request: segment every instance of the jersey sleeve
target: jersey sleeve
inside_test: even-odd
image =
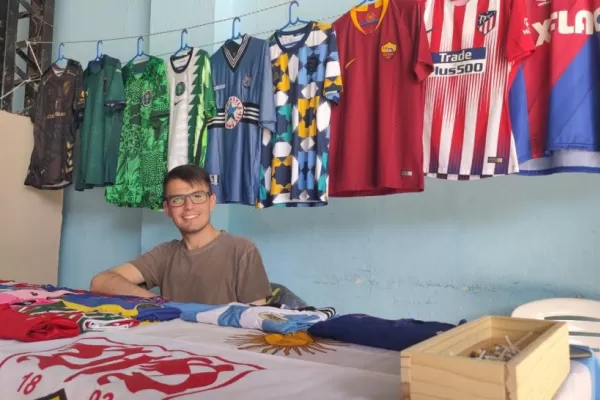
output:
[[[265,42],[263,46],[262,57],[262,64],[260,68],[261,73],[260,114],[260,125],[265,129],[267,129],[272,132],[275,132],[276,128],[276,111],[274,98],[273,81],[272,66],[268,44]]]
[[[168,127],[170,110],[170,105],[169,86],[167,82],[166,69],[163,59],[160,64],[155,71],[155,80],[154,85],[155,93],[153,93],[152,108],[150,118],[152,125],[157,128],[166,123]]]
[[[325,68],[324,93],[324,98],[337,104],[338,103],[343,90],[343,86],[337,41],[337,34],[331,26],[328,46],[328,50]]]
[[[87,91],[84,84],[84,80],[82,67],[78,64],[76,68],[76,76],[74,77],[73,88],[73,111],[75,116],[76,126],[77,128],[82,123],[86,100],[87,98]]]
[[[506,56],[509,61],[514,62],[519,61],[531,55],[535,50],[535,45],[531,31],[531,27],[528,20],[525,1],[519,0],[512,0],[509,18],[507,39],[506,46]]]
[[[216,116],[217,111],[216,102],[216,97],[214,87],[210,57],[207,52],[203,52],[202,56],[203,58],[203,74],[202,78],[203,92],[204,116],[206,122],[207,121]]]
[[[414,36],[415,38],[413,52],[414,52],[413,61],[413,69],[418,81],[424,81],[433,71],[433,62],[424,20],[424,12],[425,8],[423,4],[415,4],[414,6],[415,30]]]
[[[125,94],[124,89],[124,84],[121,67],[117,64],[114,69],[112,75],[109,80],[106,81],[109,86],[108,88],[105,88],[106,93],[105,100],[105,106],[108,106],[116,110],[121,110],[125,108],[126,102]]]

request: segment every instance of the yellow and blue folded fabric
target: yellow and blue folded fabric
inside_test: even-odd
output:
[[[59,298],[67,307],[85,312],[91,312],[95,311],[107,313],[117,314],[140,321],[145,321],[158,322],[172,320],[180,317],[181,311],[177,308],[165,305],[163,299],[158,297],[149,299],[130,296],[106,296],[88,293],[82,294],[66,295]]]

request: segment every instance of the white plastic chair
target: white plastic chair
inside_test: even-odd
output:
[[[519,318],[540,319],[547,320],[562,321],[568,324],[570,335],[570,344],[590,347],[597,354],[600,350],[600,301],[586,299],[568,298],[554,298],[534,301],[517,307],[512,313],[512,317]]]

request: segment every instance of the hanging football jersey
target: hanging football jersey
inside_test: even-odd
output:
[[[125,102],[125,96],[120,61],[107,55],[103,55],[100,60],[90,62],[84,73],[84,86],[86,93],[86,101],[83,122],[75,149],[75,189],[79,191],[115,184],[119,149]]]
[[[137,64],[129,63],[122,68],[127,104],[124,111],[124,120],[120,143],[116,181],[114,185],[106,188],[106,202],[119,206],[158,209],[162,208],[163,196],[162,184],[167,171],[167,147],[169,124],[169,99],[165,65],[162,59],[152,56],[148,60]]]
[[[217,115],[209,121],[208,148],[205,169],[211,177],[212,189],[219,203],[234,203],[255,206],[259,198],[260,181],[259,174],[263,134],[269,138],[274,131],[276,118],[274,100],[271,64],[267,41],[244,35],[240,44],[229,40],[211,58],[213,78],[218,110]]]
[[[311,22],[299,30],[287,32],[276,32],[269,40],[272,65],[277,117],[276,131],[272,138],[266,131],[263,140],[261,168],[262,187],[259,208],[274,206],[287,207],[301,207],[322,206],[328,203],[329,166],[328,162],[329,148],[331,103],[337,104],[342,91],[342,81],[339,62],[336,35],[331,25],[317,22]]]
[[[34,125],[34,145],[31,155],[30,163],[24,184],[40,189],[61,189],[70,185],[73,179],[73,153],[77,132],[80,126],[85,106],[85,94],[83,84],[83,71],[79,62],[69,59],[64,69],[54,65],[50,66],[41,77],[34,108],[30,109],[30,117]]]
[[[380,0],[374,3],[356,7],[334,22],[344,83],[344,94],[338,106],[332,109],[332,127],[330,149],[330,197],[350,197],[382,195],[423,191],[424,179],[422,172],[422,133],[425,87],[424,81],[431,72],[432,62],[423,22],[423,5],[415,1],[398,1]]]
[[[216,112],[209,54],[205,51],[196,48],[192,48],[184,54],[170,57],[167,72],[170,94],[170,118],[168,156],[168,170],[191,163],[204,166],[207,139],[206,130],[207,121],[214,116]]]
[[[582,1],[555,0],[535,3],[527,2],[530,28],[536,47],[535,53],[524,62],[518,73],[510,93],[510,109],[521,175],[545,175],[564,172],[577,172],[600,173],[600,120],[597,115],[599,96],[598,70],[600,62],[597,56],[597,43],[600,38],[597,17],[600,12],[600,1]]]
[[[520,62],[531,54],[535,48],[525,11],[525,2],[521,0],[426,0],[425,18],[434,66],[434,71],[427,81],[424,135],[424,171],[428,176],[454,180],[470,180],[515,173],[519,171],[514,139],[511,129],[507,100],[513,70],[517,69]]]

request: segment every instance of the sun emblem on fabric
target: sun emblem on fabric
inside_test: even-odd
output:
[[[232,95],[228,100],[225,106],[225,129],[233,129],[239,122],[243,118],[244,108],[242,101],[238,98]]]
[[[318,353],[324,354],[337,351],[333,346],[342,347],[346,345],[332,340],[320,339],[314,338],[305,331],[290,334],[282,334],[274,333],[270,334],[260,333],[252,333],[234,336],[228,339],[227,342],[235,345],[240,350],[259,351],[262,353],[268,353],[274,355],[281,352],[288,357],[292,352],[300,356],[307,354],[314,355]]]
[[[180,82],[176,85],[175,92],[177,96],[180,96],[185,92],[186,86],[184,82]]]
[[[284,316],[280,314],[269,312],[263,312],[258,314],[259,318],[260,318],[264,320],[279,323],[283,323],[287,322],[287,318]]]
[[[381,49],[382,56],[387,60],[390,60],[395,54],[397,50],[397,45],[391,42],[388,42],[382,46]]]

